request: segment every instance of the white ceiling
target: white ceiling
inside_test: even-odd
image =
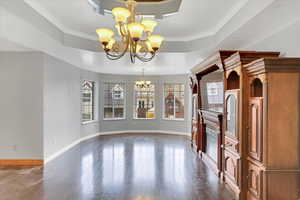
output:
[[[281,51],[283,55],[300,56],[299,36],[300,32],[299,26],[300,22],[300,0],[182,0],[182,6],[177,14],[161,21],[157,31],[168,38],[158,56],[150,63],[139,63],[132,65],[126,57],[118,61],[110,61],[106,59],[104,53],[99,51],[94,31],[98,27],[112,27],[114,22],[111,16],[103,16],[95,13],[86,0],[0,0],[0,51],[26,51],[30,50],[41,51],[78,67],[96,72],[118,74],[140,74],[141,66],[146,67],[146,73],[159,75],[168,74],[184,74],[211,53],[220,49],[263,50]]]
[[[169,41],[186,41],[212,35],[226,23],[231,17],[247,0],[183,0],[178,13],[163,19],[159,23],[157,27],[157,33],[162,35]],[[112,16],[108,14],[104,16],[96,13],[89,4],[87,0],[26,0],[25,1],[48,18],[54,23],[58,24],[66,29],[88,36],[88,38],[96,38],[95,30],[100,27],[113,28],[115,23]]]

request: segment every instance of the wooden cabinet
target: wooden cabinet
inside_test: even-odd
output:
[[[235,192],[239,193],[240,177],[240,157],[236,154],[225,149],[224,154],[224,174],[225,180]]]
[[[197,144],[200,156],[203,160],[210,157],[216,161],[210,167],[222,173],[221,177],[235,195],[235,199],[248,200],[300,200],[300,194],[300,79],[300,58],[279,58],[279,52],[231,51],[221,51],[202,62],[199,66],[200,71],[195,72],[198,86],[197,91],[199,120],[193,120],[193,135],[198,135],[192,140]],[[224,72],[224,110],[221,114],[223,120],[212,119],[213,112],[203,110],[201,106],[202,87],[200,83],[202,78],[214,71]],[[216,137],[219,144],[207,146],[208,140],[215,141],[210,144],[216,144]],[[209,134],[214,137],[207,138]]]
[[[252,200],[257,200],[262,198],[262,189],[263,181],[262,170],[258,166],[251,162],[248,162],[248,173],[247,178],[248,182],[247,186],[248,188],[247,195],[247,199]]]
[[[248,154],[253,158],[259,161],[263,160],[262,159],[262,143],[263,137],[262,139],[263,129],[263,102],[263,98],[261,97],[254,97],[249,99],[249,126],[247,127],[248,131]]]
[[[258,59],[268,57],[278,57],[279,53],[277,52],[241,52],[237,52],[224,60],[225,66],[225,114],[224,125],[225,131],[224,138],[225,144],[223,145],[224,151],[224,180],[234,192],[236,199],[244,199],[248,196],[253,199],[260,198],[255,193],[259,194],[262,176],[258,169],[252,164],[250,165],[247,160],[248,156],[259,161],[262,159],[263,138],[263,122],[262,124],[264,105],[263,107],[262,87],[253,87],[251,92],[254,94],[250,99],[250,90],[248,81],[248,77],[244,66]],[[251,193],[248,194],[247,188],[251,185]],[[248,166],[251,166],[251,169],[248,173]]]
[[[247,156],[248,164],[246,169],[247,173],[247,183],[245,190],[247,191],[246,200],[296,200],[300,199],[300,127],[299,118],[300,120],[300,97],[299,93],[300,89],[300,59],[292,58],[263,58],[255,61],[249,64],[244,66],[248,78],[246,90],[249,92],[248,109],[249,116],[247,121],[248,135],[246,143],[248,147]]]

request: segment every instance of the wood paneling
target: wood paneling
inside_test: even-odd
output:
[[[250,162],[248,164],[248,174],[247,178],[248,180],[248,184],[247,199],[254,200],[256,200],[261,199],[262,195],[262,187],[263,179],[261,168]]]
[[[249,114],[250,112],[249,119],[249,125],[250,125],[248,129],[248,152],[251,157],[260,161],[262,161],[262,145],[263,137],[262,139],[263,123],[263,98],[259,97],[255,98],[251,98],[249,101]]]

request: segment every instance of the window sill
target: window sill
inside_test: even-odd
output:
[[[81,122],[82,125],[85,125],[94,123],[98,123],[100,121],[96,120],[91,120],[93,121],[89,121]]]
[[[126,118],[103,118],[103,121],[117,121],[126,120]]]
[[[155,120],[157,118],[133,118],[133,120]]]
[[[169,118],[171,119],[167,118],[163,118],[162,120],[171,121],[185,121],[185,119],[175,118],[171,118],[173,119]]]

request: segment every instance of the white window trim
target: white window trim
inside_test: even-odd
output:
[[[156,114],[157,116],[156,109],[156,84],[152,83],[150,83],[154,85],[154,117],[152,118],[137,118],[136,115],[136,106],[135,108],[136,104],[136,96],[135,85],[134,83],[133,90],[133,95],[134,93],[133,98],[133,120],[156,120]]]
[[[124,92],[123,96],[124,102],[124,112],[123,116],[125,117],[121,118],[105,118],[105,113],[104,111],[105,107],[104,103],[105,105],[105,100],[103,100],[103,110],[102,108],[103,112],[102,117],[103,121],[113,121],[126,120],[126,102],[127,94],[126,90],[127,92],[127,87],[126,82],[110,82],[108,81],[103,83],[103,86],[106,84],[124,84]],[[105,96],[104,94],[105,92],[104,87],[103,88],[103,96]],[[113,116],[114,114],[114,105],[112,105],[113,111]]]
[[[80,84],[81,82],[80,87],[80,116],[81,124],[84,125],[92,123],[99,122],[99,121],[96,114],[96,96],[98,93],[96,92],[97,86],[97,81],[88,79],[81,79]],[[83,104],[82,99],[82,83],[85,81],[93,82],[94,85],[92,99],[93,97],[93,117],[94,119],[87,121],[82,121],[82,102]]]
[[[175,85],[178,84],[184,85],[184,109],[186,105],[185,104],[185,98],[186,92],[185,94],[186,88],[186,84],[184,83],[170,82],[172,83],[166,82],[164,82],[163,85],[163,107],[162,111],[163,109],[162,117],[163,115],[162,119],[164,120],[171,121],[185,121],[185,117],[181,118],[169,118],[165,117],[165,84]],[[174,116],[176,116],[175,113],[175,108],[174,111]],[[175,100],[174,102],[174,109],[175,107]],[[185,114],[185,108],[184,110],[184,116]]]
[[[90,120],[92,121],[87,121],[80,123],[83,125],[85,125],[95,123],[99,123],[99,120]]]

